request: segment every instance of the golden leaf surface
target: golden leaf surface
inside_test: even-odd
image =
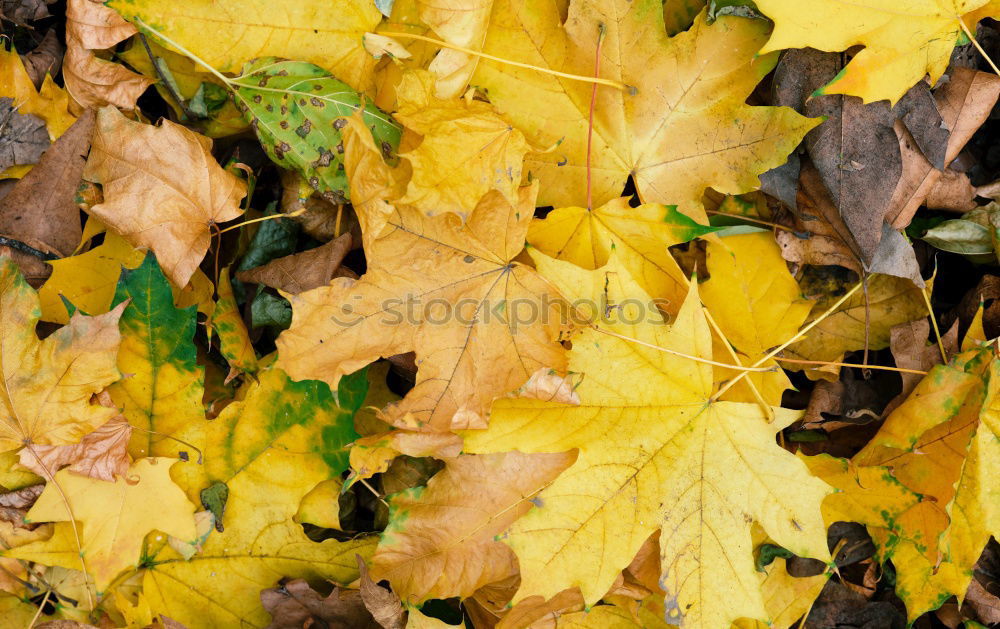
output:
[[[195,538],[194,506],[170,477],[170,467],[177,459],[163,458],[142,458],[133,464],[126,475],[109,482],[75,474],[68,470],[58,472],[25,518],[35,522],[77,522],[80,529],[80,546],[76,555],[69,553],[58,565],[72,569],[79,569],[82,563],[94,579],[98,592],[103,591],[120,572],[139,563],[143,540],[148,532],[158,530],[182,539]],[[17,558],[34,559],[36,551],[44,555],[51,542],[47,541],[22,546],[15,551]],[[59,528],[51,541],[57,549],[67,541],[58,532],[74,525],[67,524]]]
[[[757,405],[712,401],[713,375],[710,365],[649,347],[654,346],[695,357],[710,358],[713,344],[694,286],[672,325],[640,306],[650,300],[614,259],[598,271],[587,271],[534,254],[539,271],[570,299],[606,300],[612,307],[597,329],[586,329],[574,339],[568,369],[582,374],[578,406],[537,400],[503,399],[494,403],[488,432],[466,432],[466,452],[554,452],[579,449],[577,461],[536,497],[536,507],[512,526],[506,539],[520,559],[522,583],[514,602],[534,594],[549,597],[568,587],[579,586],[588,605],[600,599],[653,531],[661,529],[661,583],[667,593],[666,606],[671,618],[685,627],[720,627],[740,617],[767,619],[758,576],[753,567],[751,525],[756,521],[781,545],[802,556],[828,557],[820,505],[830,488],[809,474],[803,463],[776,445],[774,433],[795,420],[799,413],[777,408],[772,424]],[[724,596],[726,606],[712,604]]]
[[[0,412],[0,452],[32,444],[63,445],[74,443],[115,415],[115,410],[91,403],[91,396],[121,377],[115,363],[120,340],[118,324],[121,308],[93,318],[76,313],[67,325],[41,341],[34,331],[40,315],[38,296],[22,277],[15,263],[5,257],[0,259],[0,321],[4,324],[0,337],[0,363],[3,371],[2,398],[4,403]]]
[[[319,378],[335,388],[341,377],[381,358],[415,350],[418,370],[416,385],[399,403],[384,410],[388,420],[404,428],[426,427],[432,430],[484,426],[490,401],[522,385],[539,367],[561,369],[565,364],[564,351],[556,340],[560,326],[559,297],[531,267],[512,261],[521,249],[534,208],[537,186],[520,188],[516,205],[509,204],[498,191],[489,192],[463,222],[452,214],[430,217],[410,206],[382,201],[390,176],[369,138],[367,146],[359,158],[347,153],[348,173],[359,163],[371,164],[365,178],[352,178],[352,194],[362,227],[368,264],[366,273],[358,281],[339,277],[326,286],[292,296],[292,326],[278,337],[278,365],[294,379]],[[345,129],[345,146],[352,142],[354,119]],[[385,174],[378,177],[379,164]]]
[[[700,198],[707,187],[734,195],[758,188],[758,174],[785,162],[788,154],[819,120],[805,118],[785,107],[749,107],[744,100],[777,61],[775,56],[757,56],[767,37],[767,22],[723,15],[709,25],[703,12],[688,31],[669,38],[664,30],[662,1],[656,0],[575,0],[569,4],[568,17],[563,21],[559,3],[552,0],[496,0],[483,52],[552,70],[593,77],[595,56],[602,27],[605,33],[601,48],[601,77],[627,84],[624,90],[599,85],[594,109],[591,175],[596,206],[621,195],[627,178],[633,177],[642,202],[677,203],[682,210],[700,213]],[[553,149],[528,156],[525,167],[542,181],[541,205],[586,206],[586,154],[592,85],[482,59],[471,82],[488,90],[491,102],[520,129],[533,145]]]

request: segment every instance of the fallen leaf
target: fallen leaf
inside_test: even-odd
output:
[[[425,0],[418,0],[416,4],[420,20],[427,25],[444,40],[453,45],[477,51],[481,49],[485,38],[490,19],[493,0],[449,0],[445,2],[432,2]],[[439,98],[449,98],[459,96],[464,92],[477,66],[479,58],[461,51],[452,49],[442,49],[435,57],[427,69],[435,75],[435,95]]]
[[[340,129],[346,124],[342,118],[357,112],[371,131],[386,157],[390,156],[399,142],[400,129],[390,116],[373,105],[364,103],[365,98],[321,67],[298,61],[285,61],[272,57],[263,57],[247,63],[239,77],[231,83],[238,106],[253,129],[269,157],[280,166],[295,170],[329,202],[346,203],[348,199],[348,183],[342,157],[344,151]]]
[[[889,347],[891,327],[927,314],[921,289],[915,287],[910,280],[884,275],[873,275],[868,278],[867,298],[864,291],[859,291],[813,328],[800,340],[783,351],[783,355],[799,359],[826,361],[836,361],[846,352],[867,348],[872,351]],[[827,310],[838,297],[827,294],[813,306],[813,314],[817,316]],[[785,363],[787,369],[800,369],[795,363]]]
[[[12,248],[9,254],[18,262],[29,281],[39,282],[51,273],[38,254],[63,258],[72,254],[82,235],[75,195],[85,164],[85,156],[89,149],[94,126],[94,113],[88,111],[81,115],[80,119],[46,151],[31,172],[24,176],[0,202],[0,235],[14,239],[36,250],[33,255]]]
[[[402,629],[406,623],[406,613],[397,594],[390,590],[385,589],[379,586],[370,578],[365,560],[360,555],[356,558],[360,574],[360,593],[365,606],[370,612],[379,625],[385,629]]]
[[[617,198],[593,210],[580,207],[556,208],[543,219],[531,221],[527,237],[528,243],[551,257],[569,262],[586,269],[596,269],[606,265],[612,251],[648,294],[661,300],[661,310],[676,314],[687,292],[687,279],[667,247],[689,241],[716,230],[699,224],[672,206],[650,203],[631,208],[626,198]]]
[[[74,569],[84,566],[94,578],[98,591],[103,591],[117,574],[139,562],[143,539],[151,530],[159,530],[183,539],[195,538],[193,514],[196,508],[170,478],[171,458],[149,458],[136,461],[125,476],[121,476],[110,482],[73,474],[68,469],[56,472],[52,481],[26,516],[34,522],[71,522],[58,528],[53,540],[33,543],[16,549],[13,556],[31,560],[36,552],[44,554],[53,541],[58,542],[60,529],[76,528],[75,520],[80,526],[80,545],[76,557],[71,553],[60,563],[48,563]]]
[[[843,66],[841,55],[807,49],[791,51],[783,57],[776,71],[774,83],[777,104],[793,106],[806,116],[824,118],[823,123],[806,134],[805,145],[810,159],[853,240],[864,265],[871,265],[881,239],[883,218],[888,210],[895,186],[902,172],[902,160],[899,144],[893,128],[895,116],[887,102],[864,104],[858,97],[838,95],[816,95],[816,91],[839,73]]]
[[[393,495],[390,499],[390,519],[374,556],[372,567],[373,579],[390,581],[394,591],[410,605],[418,605],[429,599],[470,596],[481,587],[517,573],[517,561],[509,548],[495,539],[533,506],[536,494],[554,480],[574,459],[573,453],[529,454],[510,452],[501,454],[464,455],[447,461],[444,469],[433,477],[427,485]]]
[[[219,350],[230,366],[230,371],[225,382],[230,381],[241,373],[255,374],[258,369],[257,355],[251,342],[233,291],[229,275],[229,268],[227,267],[220,271],[217,288],[217,300],[209,322],[219,339]]]
[[[3,410],[0,414],[0,452],[31,445],[65,445],[75,443],[116,414],[113,410],[91,403],[90,397],[121,377],[114,363],[120,340],[117,324],[122,308],[93,318],[76,314],[67,325],[40,342],[34,331],[39,317],[38,296],[25,281],[10,258],[0,258],[0,318],[5,326],[0,341],[0,354],[3,358]]]
[[[591,172],[594,205],[601,205],[621,195],[627,178],[631,176],[644,203],[675,203],[698,218],[701,197],[707,187],[734,195],[758,188],[758,175],[782,163],[804,134],[821,121],[806,119],[787,108],[751,107],[743,103],[754,87],[773,67],[776,56],[756,56],[767,35],[767,22],[724,16],[709,25],[703,12],[690,29],[669,39],[664,31],[662,3],[657,0],[599,2],[584,0],[571,1],[565,24],[556,5],[535,0],[495,0],[483,52],[561,72],[592,77],[599,35],[606,27],[601,75],[631,86],[623,90],[600,85],[595,103]],[[551,152],[530,154],[525,167],[541,180],[541,205],[587,206],[585,162],[592,84],[568,80],[482,59],[471,82],[488,90],[491,102],[524,133],[532,146],[555,147]]]
[[[337,238],[321,246],[295,254],[274,259],[265,265],[238,272],[237,277],[240,281],[262,284],[282,291],[289,294],[294,295],[328,284],[333,278],[342,276],[340,270],[343,259],[351,249],[352,241],[350,234],[343,234]]]
[[[157,127],[130,121],[112,107],[105,107],[98,112],[96,133],[84,176],[103,184],[105,201],[92,207],[90,212],[134,245],[151,249],[166,274],[176,286],[186,286],[208,249],[211,225],[235,219],[242,214],[238,203],[246,193],[246,186],[239,178],[223,170],[210,154],[211,141],[167,120]],[[193,172],[201,173],[197,178],[190,176]]]
[[[246,383],[243,398],[227,406],[215,420],[191,423],[178,437],[202,449],[204,464],[188,463],[177,470],[178,482],[194,497],[215,482],[228,488],[223,531],[211,532],[200,553],[187,561],[167,547],[156,553],[142,577],[143,588],[152,608],[193,629],[209,629],[241,622],[250,626],[267,626],[268,618],[257,597],[261,590],[275,587],[279,578],[328,579],[345,586],[358,576],[355,553],[368,557],[374,549],[374,539],[362,537],[342,543],[332,539],[313,543],[293,519],[301,498],[320,482],[339,475],[347,466],[346,444],[355,437],[350,420],[364,398],[364,373],[344,379],[335,396],[323,382],[292,382],[281,371],[271,368],[259,373],[259,382]],[[233,589],[232,583],[245,584]]]
[[[55,29],[49,29],[39,43],[29,53],[20,56],[25,69],[36,89],[40,89],[47,75],[56,76],[60,71],[65,50],[56,33]]]
[[[152,254],[147,254],[141,265],[134,270],[122,269],[113,302],[126,304],[119,325],[123,339],[118,355],[118,368],[127,376],[109,388],[111,396],[135,431],[127,448],[135,458],[174,455],[177,444],[171,438],[187,425],[204,417],[202,402],[204,376],[202,368],[196,364],[196,350],[192,343],[196,325],[195,308],[177,309],[174,305],[170,287]]]
[[[946,83],[936,90],[935,97],[944,125],[950,132],[943,163],[945,167],[952,163],[975,132],[986,119],[1000,95],[1000,78],[991,74],[960,67],[954,70]],[[903,172],[894,192],[886,218],[895,228],[902,228],[909,224],[914,215],[934,189],[943,172],[930,163],[921,151],[917,150],[911,145],[909,132],[896,125],[903,157]]]
[[[0,5],[0,13],[7,19],[20,24],[45,18],[50,16],[45,0],[4,0]]]
[[[463,225],[455,216],[426,217],[422,212],[404,204],[386,205],[392,214],[382,214],[382,208],[355,205],[362,223],[368,261],[367,272],[357,281],[339,277],[328,285],[292,297],[293,325],[278,338],[278,365],[296,379],[319,378],[335,386],[341,377],[381,357],[417,350],[417,385],[397,404],[384,411],[389,421],[400,427],[433,430],[484,425],[488,404],[495,398],[522,385],[538,367],[562,368],[563,349],[556,341],[559,327],[558,298],[531,268],[511,261],[520,250],[532,214],[537,186],[521,188],[517,206],[511,206],[495,190],[483,198]],[[355,200],[371,198],[367,183],[353,179]],[[511,309],[533,307],[527,314],[505,310],[509,302]],[[377,187],[386,181],[371,173]],[[528,318],[514,326],[514,316]]]
[[[16,51],[0,49],[0,83],[7,86],[5,96],[12,97],[18,112],[35,115],[45,121],[50,141],[54,141],[64,133],[75,121],[75,117],[68,112],[69,94],[57,85],[50,76],[44,79],[40,89],[36,89]],[[11,176],[20,177],[27,172],[10,169],[2,173],[6,177]]]
[[[957,5],[939,1],[925,2],[910,0],[889,4],[882,2],[867,2],[855,5],[847,13],[838,5],[826,3],[821,0],[762,0],[755,5],[775,23],[775,28],[762,52],[808,47],[830,51],[842,51],[858,44],[865,46],[837,77],[821,89],[823,94],[848,94],[860,97],[867,103],[887,99],[894,105],[912,85],[929,75],[931,84],[935,84],[947,68],[952,49],[965,36],[960,20],[974,30],[976,22],[996,10],[985,0],[975,0]]]
[[[523,134],[494,112],[491,106],[480,101],[460,99],[443,100],[434,95],[433,77],[427,72],[403,74],[401,84],[397,88],[398,106],[394,116],[407,130],[420,137],[418,145],[399,154],[412,168],[412,176],[407,184],[405,194],[398,202],[413,206],[430,216],[446,212],[453,212],[464,218],[486,193],[492,190],[498,190],[509,204],[516,205],[524,158],[529,149]]]
[[[81,109],[102,107],[108,105],[128,110],[134,109],[138,98],[154,80],[135,73],[119,64],[99,58],[94,51],[113,48],[118,44],[136,33],[136,29],[100,0],[68,0],[66,8],[66,50],[63,73],[66,89]]]
[[[305,580],[295,579],[277,588],[263,590],[260,595],[263,606],[272,615],[272,621],[266,629],[302,629],[313,624],[325,623],[330,627],[348,627],[360,629],[380,629],[381,625],[376,622],[365,607],[357,590],[345,590],[335,587],[329,595],[323,597],[309,586]]]
[[[107,5],[139,26],[145,23],[166,34],[220,72],[237,72],[251,59],[270,56],[297,59],[323,66],[354,89],[367,93],[372,90],[375,60],[363,49],[362,34],[374,30],[382,16],[372,3],[365,0],[346,0],[338,4],[336,11],[330,11],[327,3],[320,0],[308,0],[291,4],[277,4],[262,0],[193,0],[180,5],[168,0],[113,0]]]
[[[622,303],[604,326],[611,336],[586,328],[573,340],[569,369],[586,375],[577,390],[582,403],[577,406],[534,400],[498,400],[493,405],[489,431],[464,433],[466,453],[504,452],[515,448],[524,453],[579,450],[577,461],[537,495],[537,507],[513,524],[505,540],[518,556],[523,582],[513,602],[534,594],[550,597],[571,586],[579,587],[588,605],[600,599],[653,531],[661,529],[662,584],[667,593],[666,610],[672,620],[688,626],[724,626],[739,617],[767,619],[759,582],[752,565],[750,527],[756,520],[783,546],[802,556],[824,557],[827,553],[819,506],[828,489],[774,443],[774,433],[798,418],[798,413],[777,409],[771,425],[757,405],[712,401],[712,367],[651,348],[661,347],[690,356],[711,356],[711,336],[694,286],[672,325],[634,316],[637,306],[625,307],[625,298],[645,302],[642,291],[614,259],[598,271],[586,271],[535,253],[533,257],[541,273],[570,299],[596,299],[605,294],[610,303]],[[713,587],[727,598],[725,608],[711,605]],[[620,388],[622,374],[629,374],[627,391]],[[621,519],[622,509],[635,515]]]
[[[77,444],[56,446],[40,445],[20,451],[20,464],[40,476],[47,478],[65,466],[73,473],[114,483],[116,476],[126,477],[133,460],[128,452],[128,446],[132,433],[132,427],[123,415],[118,415],[84,437]]]
[[[18,112],[12,98],[0,98],[0,169],[6,170],[13,166],[23,166],[36,164],[49,146],[49,141],[44,120],[33,115]]]

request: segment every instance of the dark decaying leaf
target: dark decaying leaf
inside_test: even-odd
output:
[[[44,120],[34,115],[19,113],[14,106],[13,98],[3,97],[0,101],[0,171],[15,165],[35,164],[50,143]]]
[[[24,67],[36,89],[41,87],[46,75],[54,76],[58,74],[61,67],[64,51],[64,47],[60,41],[55,30],[50,29],[39,44],[28,53],[21,56]]]
[[[808,153],[844,222],[862,261],[867,265],[874,259],[882,236],[882,221],[902,167],[899,147],[893,128],[894,115],[885,100],[865,105],[860,98],[840,95],[809,96],[836,76],[843,66],[842,55],[807,49],[789,51],[779,64],[774,81],[777,104],[788,105],[811,117],[825,116],[827,120],[806,135],[805,144]]]
[[[279,165],[299,172],[311,186],[333,202],[345,202],[348,197],[348,183],[342,160],[343,150],[340,131],[344,123],[339,118],[351,115],[362,106],[362,96],[321,68],[307,62],[285,61],[272,57],[264,57],[249,62],[235,83],[237,104],[253,127],[267,154]],[[372,105],[366,104],[361,115],[386,156],[390,156],[398,145],[401,129],[388,115]]]
[[[50,16],[46,0],[0,0],[0,14],[7,19],[18,24],[24,24],[28,22],[41,19]]]
[[[241,281],[262,284],[292,294],[296,294],[327,284],[330,280],[343,274],[339,273],[341,263],[351,248],[352,239],[350,234],[345,234],[319,247],[276,259],[263,266],[237,272],[237,278]]]
[[[29,281],[37,283],[49,275],[51,269],[41,261],[43,257],[65,257],[71,255],[80,241],[82,233],[79,211],[75,199],[93,133],[95,117],[91,110],[84,113],[42,156],[39,162],[0,202],[0,236],[12,239],[28,247],[13,250],[12,254]],[[43,123],[41,130],[47,144],[48,136]]]
[[[264,607],[273,617],[268,629],[304,629],[312,627],[328,627],[332,629],[380,629],[380,625],[373,619],[364,604],[360,593],[356,590],[347,590],[336,587],[325,598],[311,588],[305,580],[297,579],[277,588],[266,589],[261,592],[261,600]]]

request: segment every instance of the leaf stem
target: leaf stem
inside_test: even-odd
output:
[[[592,197],[592,173],[591,169],[592,157],[592,142],[594,122],[594,115],[598,85],[596,82],[592,86],[592,92],[589,107],[586,152],[586,191],[587,207],[588,211],[593,210]],[[595,53],[594,77],[599,79],[600,73],[601,50],[606,31],[604,23],[599,23],[598,26],[599,33]]]
[[[799,332],[786,342],[778,346],[755,363],[752,367],[757,367],[772,359],[778,354],[790,345],[799,340],[812,329],[832,314],[845,302],[862,288],[863,283],[859,282],[839,299],[822,314],[800,330]],[[748,372],[744,371],[721,387],[717,393],[713,396],[712,400],[716,401],[727,391],[738,382],[745,377]]]
[[[652,349],[673,355],[689,359],[693,361],[714,366],[740,371],[740,377],[744,376],[747,372],[774,372],[778,367],[760,367],[757,365],[750,367],[746,367],[741,365],[727,364],[687,354],[666,348],[631,337],[597,327],[596,324],[591,324],[590,328],[597,332]]]
[[[1000,68],[996,65],[992,59],[977,41],[974,35],[961,17],[962,16],[955,16],[963,31],[977,50],[982,56],[997,75],[1000,76]]]
[[[143,29],[148,31],[174,48],[208,71],[221,81],[230,87],[233,80],[227,77],[189,50],[175,41],[151,26],[147,24],[139,17],[134,18],[135,23]]]
[[[443,47],[500,63],[533,70],[567,79],[610,86],[620,90],[626,90],[630,87],[622,82],[567,73],[498,57],[471,49],[459,46],[437,39],[420,35],[393,31],[383,31],[376,34],[386,36],[413,39],[430,43]]]
[[[921,294],[925,303],[931,323],[943,363],[948,363],[948,357],[943,342],[938,323],[935,316],[927,289],[926,285],[921,288]]]
[[[261,222],[278,218],[289,218],[299,216],[306,212],[306,208],[299,208],[301,209],[286,213],[279,213],[248,220],[225,228],[218,231],[218,236],[232,230],[237,229],[250,224]]]
[[[779,357],[774,357],[775,361],[809,365],[833,366],[842,367],[853,367],[865,369],[880,370],[919,375],[927,375],[927,371],[912,369],[879,365],[830,361],[795,359]]]

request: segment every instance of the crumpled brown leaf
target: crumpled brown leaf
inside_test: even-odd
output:
[[[238,272],[236,277],[241,281],[262,284],[295,295],[311,289],[326,285],[335,277],[355,277],[348,269],[341,269],[341,263],[352,247],[352,237],[348,232],[319,247],[276,259],[262,266]]]
[[[80,108],[99,107],[109,104],[127,110],[133,109],[138,98],[154,80],[135,73],[119,64],[98,58],[93,51],[112,48],[138,31],[112,9],[106,6],[99,0],[68,0],[66,11],[66,49],[63,72],[66,89]]]
[[[937,89],[934,95],[945,126],[951,131],[943,164],[947,167],[952,162],[989,115],[1000,94],[1000,77],[966,68],[957,67],[953,69],[946,83]],[[897,122],[896,129],[903,157],[903,171],[892,197],[885,219],[898,229],[907,226],[917,210],[925,201],[943,174],[928,161],[905,126]]]
[[[24,67],[36,89],[40,89],[46,75],[55,76],[61,68],[63,59],[64,48],[54,29],[49,29],[39,44],[30,52],[21,56]]]
[[[68,464],[71,471],[81,475],[113,482],[116,476],[125,476],[128,472],[132,459],[127,450],[132,433],[132,428],[123,415],[118,415],[85,436],[76,444],[60,446],[36,445],[30,449],[23,449],[20,453],[20,465],[47,479]]]
[[[379,586],[370,578],[368,568],[364,560],[360,555],[356,555],[360,576],[360,594],[365,606],[379,625],[385,629],[402,629],[406,624],[406,613],[403,608],[399,596],[392,591]]]
[[[13,22],[20,25],[24,25],[28,22],[41,19],[50,16],[46,0],[2,0],[0,3],[0,15]]]
[[[146,247],[154,252],[163,271],[177,288],[186,286],[206,253],[210,243],[212,225],[238,218],[243,212],[238,202],[246,195],[246,183],[220,166],[211,154],[212,140],[164,119],[159,127],[130,121],[110,105],[99,110],[92,150],[83,177],[103,183],[104,201],[92,207],[90,212],[136,247]]]
[[[273,617],[268,629],[304,629],[321,626],[339,629],[379,629],[380,625],[373,618],[366,608],[358,591],[339,588],[335,586],[332,592],[324,598],[303,579],[295,579],[280,587],[262,590],[260,595],[263,606]]]
[[[34,115],[20,113],[14,106],[14,100],[3,96],[0,100],[0,170],[5,170],[11,166],[18,165],[35,164],[49,145],[49,138],[45,123],[42,119]]]
[[[44,483],[25,487],[11,492],[0,493],[0,520],[11,523],[14,527],[32,529],[38,525],[25,525],[24,516],[44,489]]]
[[[94,127],[94,113],[90,111],[83,114],[42,156],[38,163],[0,202],[0,236],[14,239],[42,253],[60,257],[70,256],[80,241],[82,232],[75,195],[82,174]],[[13,249],[12,255],[29,281],[36,284],[50,274],[50,269],[38,256]]]

